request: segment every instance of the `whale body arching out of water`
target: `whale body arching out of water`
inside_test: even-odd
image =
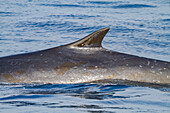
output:
[[[110,80],[127,80],[131,81],[151,83],[166,84],[170,84],[170,62],[162,61],[153,59],[145,58],[127,54],[116,52],[103,48],[101,44],[104,37],[109,30],[109,28],[103,28],[75,42],[62,46],[40,51],[29,53],[10,56],[0,58],[0,82],[15,83],[31,83],[35,82],[46,83],[57,83],[61,84],[72,83],[82,83],[95,81]]]

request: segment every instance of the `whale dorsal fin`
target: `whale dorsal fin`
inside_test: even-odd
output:
[[[77,41],[67,45],[67,46],[74,47],[102,47],[102,45],[101,44],[104,37],[106,35],[110,28],[105,28],[101,29],[92,33],[89,35]]]

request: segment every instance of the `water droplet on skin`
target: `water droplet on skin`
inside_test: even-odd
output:
[[[157,69],[160,71],[163,69],[161,68]]]
[[[10,62],[10,65],[13,65],[13,62]]]
[[[79,67],[75,66],[72,68],[76,69]]]
[[[155,73],[155,71],[152,71],[152,73]]]
[[[17,62],[11,62],[10,65],[15,66],[13,65],[17,65]]]

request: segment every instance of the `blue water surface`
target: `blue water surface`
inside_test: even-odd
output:
[[[65,113],[85,113],[110,113],[119,112],[117,113],[124,112],[143,112],[164,113],[162,112],[168,113],[170,110],[170,94],[168,90],[162,89],[163,90],[145,87],[138,87],[122,85],[98,84],[27,84],[23,85],[19,84],[1,84],[0,87],[1,94],[0,101],[0,112],[25,113],[31,112],[42,113],[52,112]]]
[[[92,32],[105,27],[110,27],[110,30],[104,39],[102,45],[106,48],[115,51],[166,61],[170,62],[170,4],[169,0],[0,0],[0,57],[22,53],[26,53],[45,49],[62,45],[67,44],[82,38]],[[0,84],[0,112],[4,113],[8,112],[17,113],[28,113],[32,112],[41,113],[53,112],[66,113],[75,113],[86,112],[95,113],[134,112],[170,113],[170,87],[163,87],[155,88],[155,87],[111,84],[88,84]]]

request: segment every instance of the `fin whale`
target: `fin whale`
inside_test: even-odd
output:
[[[0,58],[0,83],[30,83],[34,82],[47,83],[58,83],[62,84],[69,83],[83,83],[95,81],[108,80],[125,80],[139,82],[165,84],[170,84],[170,62],[163,61],[141,57],[122,53],[117,52],[113,51],[103,48],[101,44],[104,37],[110,29],[108,28],[103,28],[75,42],[65,45],[40,51],[29,53],[10,56]]]

